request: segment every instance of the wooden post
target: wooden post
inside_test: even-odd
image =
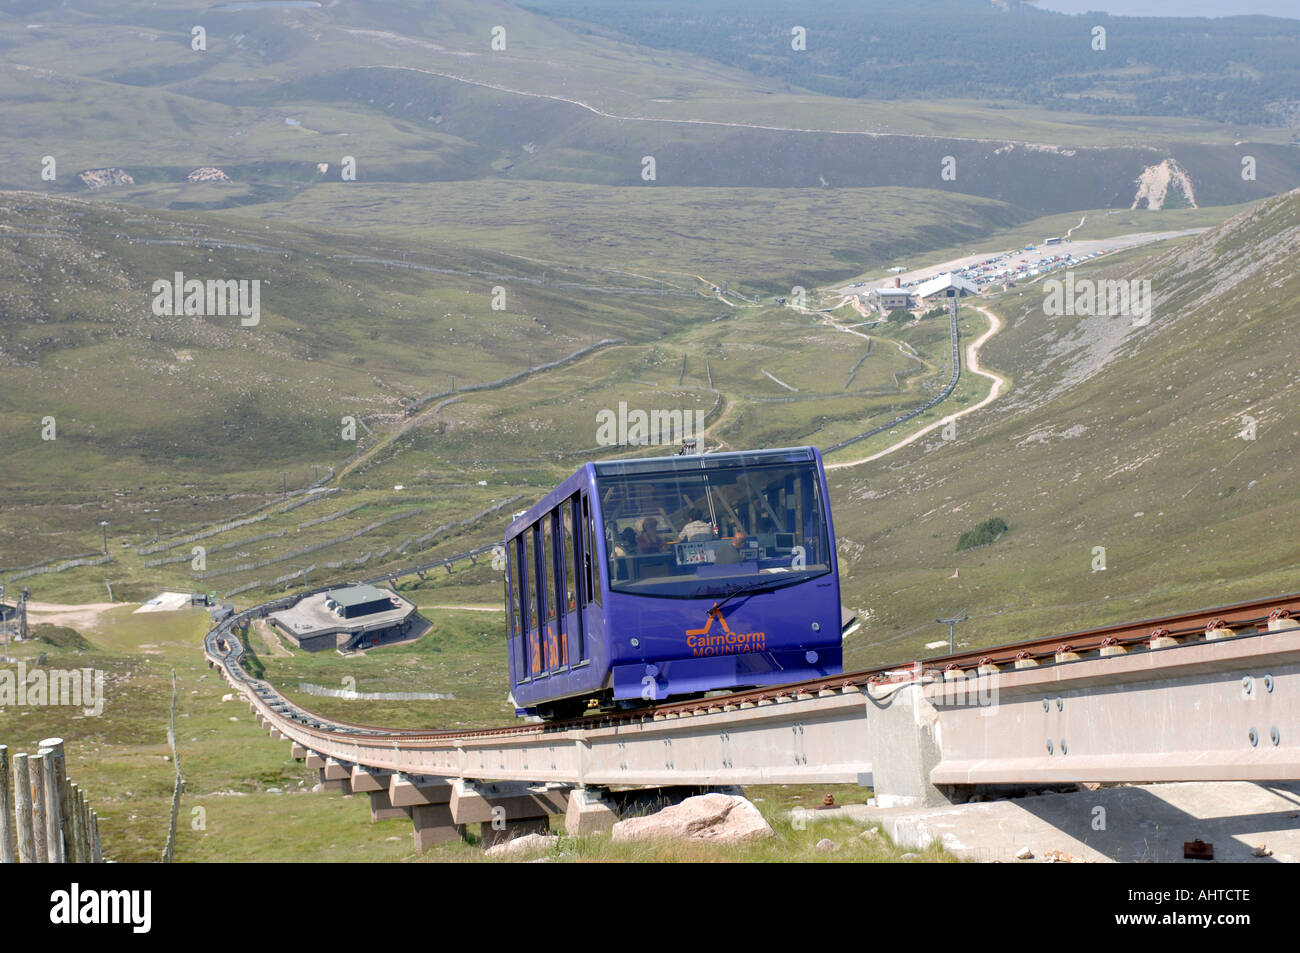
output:
[[[104,863],[101,843],[98,825],[98,815],[92,812],[91,822],[92,838],[92,863]]]
[[[10,769],[8,746],[0,745],[0,863],[14,863],[13,830],[13,817],[10,792]]]
[[[67,861],[71,863],[79,863],[83,862],[80,852],[79,809],[79,802],[80,792],[77,784],[69,780],[66,784],[68,794],[67,801],[70,824],[70,835],[67,845]]]
[[[17,833],[19,863],[34,863],[34,846],[32,824],[32,810],[29,774],[28,755],[24,753],[14,754],[13,760],[15,820]]]
[[[81,855],[83,863],[92,863],[91,845],[92,839],[90,824],[90,812],[89,802],[83,790],[80,797],[81,830],[82,836]]]
[[[52,755],[57,786],[55,793],[59,801],[58,817],[61,834],[61,850],[60,855],[63,862],[71,862],[72,854],[71,819],[69,803],[69,792],[63,738],[51,737],[40,742],[40,747],[49,749]]]
[[[34,859],[35,863],[48,863],[46,814],[45,809],[46,801],[44,791],[44,768],[45,756],[39,753],[29,760],[29,775],[33,832]]]
[[[47,852],[48,863],[62,863],[64,859],[61,824],[61,800],[60,793],[63,783],[58,774],[58,768],[53,749],[43,746],[38,750],[43,759],[44,790],[46,806],[45,812]]]

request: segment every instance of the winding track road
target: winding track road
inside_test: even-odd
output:
[[[989,328],[981,337],[967,345],[966,362],[971,372],[990,379],[992,384],[988,395],[978,403],[949,415],[924,427],[905,438],[874,454],[859,459],[825,464],[825,469],[830,470],[853,467],[879,459],[909,445],[929,433],[944,426],[957,419],[987,406],[997,399],[1007,382],[1003,377],[980,367],[978,357],[980,347],[997,333],[1003,327],[1000,319],[988,309],[976,306],[977,310],[986,316],[990,323]]]

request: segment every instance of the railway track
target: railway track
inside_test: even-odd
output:
[[[400,757],[403,751],[464,751],[466,744],[503,740],[520,747],[541,743],[551,747],[599,732],[615,733],[674,725],[684,733],[692,721],[714,725],[719,717],[747,721],[765,720],[765,709],[781,709],[783,721],[804,715],[816,721],[825,710],[840,707],[827,700],[850,698],[852,707],[862,708],[864,696],[886,696],[907,685],[928,686],[931,696],[951,694],[954,683],[1031,670],[1052,670],[1054,682],[1070,682],[1069,669],[1083,663],[1122,656],[1131,661],[1144,657],[1144,671],[1178,667],[1178,652],[1197,646],[1239,644],[1292,632],[1300,639],[1300,593],[1292,595],[1107,626],[816,679],[686,701],[671,701],[632,711],[604,713],[571,720],[467,730],[393,729],[345,722],[315,714],[286,698],[266,681],[252,677],[243,668],[245,649],[233,629],[278,608],[286,599],[248,609],[222,622],[205,636],[205,656],[280,734],[310,749],[349,755],[350,763],[390,770],[449,771],[445,776],[584,782],[581,776],[567,776],[560,767],[534,769],[500,766],[470,765],[461,760]],[[681,774],[670,766],[661,778],[628,783],[682,783]],[[832,771],[837,780],[854,781],[867,771]]]
[[[805,681],[563,721],[467,730],[388,729],[322,717],[302,707],[244,669],[244,648],[235,630],[290,599],[258,606],[226,619],[205,636],[205,657],[242,696],[273,739],[292,742],[292,755],[318,771],[325,789],[370,796],[371,818],[410,817],[417,850],[464,835],[466,823],[482,822],[482,845],[549,828],[548,814],[565,812],[568,833],[590,833],[613,825],[621,790],[683,786],[855,783],[873,788],[879,806],[943,803],[968,785],[1191,780],[1300,780],[1300,593],[1057,635]]]
[[[823,452],[827,455],[891,429],[909,421],[926,412],[946,400],[953,392],[959,382],[961,369],[960,342],[956,311],[950,317],[950,327],[952,372],[949,380],[941,392],[921,405],[900,415],[889,421],[827,447]]]

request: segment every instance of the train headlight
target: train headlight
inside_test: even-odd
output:
[[[819,656],[815,650],[810,650],[805,653],[805,658],[808,664],[812,665],[817,663]]]
[[[820,623],[814,621],[811,626],[813,631],[820,631]]]

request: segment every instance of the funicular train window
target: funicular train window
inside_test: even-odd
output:
[[[529,649],[531,662],[530,669],[533,674],[540,674],[545,668],[543,651],[541,622],[544,618],[544,603],[543,594],[546,589],[546,576],[541,555],[541,524],[535,524],[527,531],[528,547],[531,564],[529,602],[530,612]]]
[[[526,541],[529,537],[526,531],[510,541],[509,560],[512,576],[511,606],[517,620],[516,627],[521,644],[523,662],[520,674],[522,679],[531,676],[531,661],[533,657],[529,642],[529,600],[528,561]]]
[[[682,597],[714,596],[744,588],[778,588],[830,572],[831,557],[818,469],[814,460],[759,461],[739,456],[716,460],[614,464],[596,467],[606,536],[616,541],[610,552],[610,589],[643,595]]]
[[[565,596],[563,604],[567,614],[578,609],[577,590],[579,575],[578,569],[581,565],[579,558],[580,554],[575,547],[574,524],[574,513],[577,497],[565,501],[561,510],[562,548],[563,560],[565,564],[564,581],[564,590]]]
[[[541,537],[542,557],[545,584],[544,613],[542,617],[542,634],[544,657],[544,668],[549,671],[558,665],[558,654],[557,629],[559,625],[556,610],[557,601],[556,596],[557,582],[553,528],[555,512],[551,511],[543,516],[541,522],[542,533]]]
[[[510,540],[506,545],[505,599],[508,611],[508,637],[513,638],[520,634],[519,623],[519,578],[518,568],[514,558],[516,549],[515,540]]]
[[[585,576],[585,587],[584,604],[592,604],[601,605],[600,580],[596,566],[597,552],[594,520],[592,516],[590,499],[585,493],[582,498],[583,520],[586,530],[586,544],[584,550]]]
[[[580,592],[585,574],[583,561],[581,525],[579,521],[581,511],[579,497],[576,493],[563,504],[562,512],[563,552],[566,612],[571,614],[575,628],[576,644],[577,661],[586,657],[581,612]],[[566,663],[568,660],[568,646],[566,638],[564,649]]]

